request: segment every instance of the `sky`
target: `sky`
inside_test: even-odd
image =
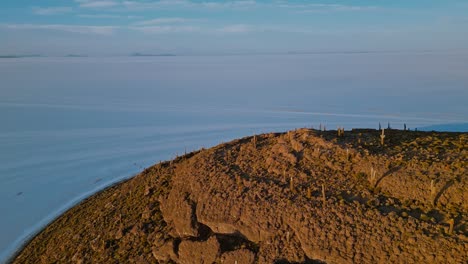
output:
[[[216,1],[208,0],[34,0],[0,0],[0,55],[20,55],[25,54],[58,55],[76,54],[81,55],[122,55],[135,53],[156,54],[168,53],[183,54],[286,53],[290,52],[421,51],[448,51],[468,49],[468,0],[307,0],[284,1],[246,0]]]

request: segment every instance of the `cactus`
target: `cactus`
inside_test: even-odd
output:
[[[376,172],[372,166],[369,179],[369,183],[370,183],[373,188],[376,182]]]
[[[407,129],[406,123],[404,123],[404,131],[408,130]]]
[[[311,199],[312,195],[311,194],[311,188],[309,187],[308,186],[307,193],[306,197],[309,199]]]
[[[431,180],[430,189],[430,199],[432,204],[435,204],[436,189],[434,184],[434,180]]]
[[[381,124],[379,121],[379,126],[378,130],[381,130],[382,129]]]
[[[325,188],[323,183],[322,185],[322,196],[324,207],[326,203],[326,201]]]
[[[338,137],[343,136],[344,136],[344,128],[342,127],[338,127],[337,130]]]
[[[255,134],[253,137],[253,143],[255,150],[257,147],[257,138]]]
[[[315,148],[314,151],[314,155],[317,157],[321,156],[320,155],[320,148]]]
[[[293,178],[291,175],[290,180],[290,188],[291,192],[294,192],[294,185]]]
[[[450,236],[453,232],[454,223],[454,219],[453,218],[447,221],[449,225],[449,229],[448,233]]]
[[[243,184],[240,176],[238,175],[236,175],[236,181],[238,188],[239,192],[242,192],[243,188]]]
[[[341,127],[338,126],[337,129],[337,136],[340,137],[341,135]]]
[[[384,133],[384,129],[382,129],[382,134],[380,135],[381,143],[382,147],[384,144],[385,134]]]

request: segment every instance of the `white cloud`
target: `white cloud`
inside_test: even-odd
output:
[[[191,26],[174,26],[170,25],[172,26],[152,26],[134,27],[130,27],[128,28],[134,30],[147,34],[152,34],[171,33],[180,33],[197,32],[201,30],[199,27]]]
[[[378,7],[374,6],[365,6],[353,5],[335,4],[313,3],[298,4],[294,4],[286,2],[279,2],[277,6],[283,8],[292,9],[302,13],[315,12],[324,12],[347,11],[366,11],[378,9]]]
[[[75,2],[79,3],[79,6],[85,8],[105,8],[118,6],[120,3],[116,1],[112,0],[75,0]]]
[[[104,14],[79,14],[78,17],[87,18],[98,18],[107,19],[105,18],[112,19],[136,19],[143,18],[140,16],[126,15],[122,15]]]
[[[243,8],[252,7],[257,5],[257,2],[253,0],[240,0],[236,1],[218,2],[214,1],[204,2],[200,2],[199,5],[210,8]]]
[[[145,25],[143,26],[150,25],[171,24],[180,23],[184,23],[189,21],[193,21],[191,19],[187,19],[178,17],[167,17],[165,18],[158,18],[149,20],[141,21],[134,24],[137,25]]]
[[[254,28],[251,26],[243,24],[238,24],[234,25],[230,25],[223,27],[218,30],[219,32],[228,33],[245,33],[249,32],[254,31]]]
[[[143,2],[131,0],[129,1],[123,1],[121,2],[121,6],[129,10],[142,10],[157,9],[178,8],[185,8],[193,6],[192,2],[185,0],[162,0],[154,2]]]
[[[70,7],[48,7],[44,8],[40,7],[33,7],[33,13],[39,15],[56,15],[61,14],[68,13],[72,11],[72,8]]]
[[[203,1],[183,0],[169,0],[149,1],[127,0],[74,0],[80,7],[87,8],[93,8],[97,9],[102,8],[116,8],[135,11],[142,11],[156,9],[215,9],[231,9],[242,10],[254,8],[274,8],[289,9],[298,12],[325,12],[348,11],[364,11],[378,9],[376,6],[365,6],[349,4],[312,3],[304,2],[302,3],[286,1],[282,1],[266,2],[262,1],[258,2],[254,0],[241,0],[221,1],[207,0]]]
[[[67,32],[74,33],[87,34],[108,35],[112,35],[116,27],[110,26],[91,26],[73,25],[51,24],[5,24],[1,26],[8,29],[27,30],[51,30]]]
[[[201,1],[179,0],[170,0],[148,1],[126,0],[74,0],[78,3],[80,7],[93,8],[107,8],[111,7],[118,8],[123,8],[127,10],[140,11],[148,10],[152,9],[193,8],[225,9],[230,8],[242,8],[251,7],[257,5],[257,2],[254,0],[236,0],[224,2],[214,1]]]

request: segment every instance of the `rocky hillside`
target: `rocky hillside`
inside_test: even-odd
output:
[[[385,130],[385,137],[381,137],[381,131],[361,129],[341,132],[302,129],[286,133],[258,135],[237,140],[153,166],[132,179],[102,191],[73,208],[55,221],[29,243],[13,262],[20,263],[225,263],[466,263],[468,259],[468,179],[466,170],[468,163],[468,135],[464,133],[446,133]]]

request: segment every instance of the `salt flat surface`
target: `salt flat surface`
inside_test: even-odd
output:
[[[115,182],[131,176],[153,164],[202,147],[208,147],[236,138],[263,132],[282,131],[299,127],[317,127],[321,123],[334,130],[339,125],[349,129],[355,127],[377,128],[379,122],[386,127],[388,121],[395,128],[402,128],[405,122],[410,128],[453,123],[468,123],[468,55],[455,53],[379,53],[373,54],[324,54],[148,57],[79,58],[38,58],[0,59],[0,262],[5,261],[27,238],[69,207],[95,192]]]

